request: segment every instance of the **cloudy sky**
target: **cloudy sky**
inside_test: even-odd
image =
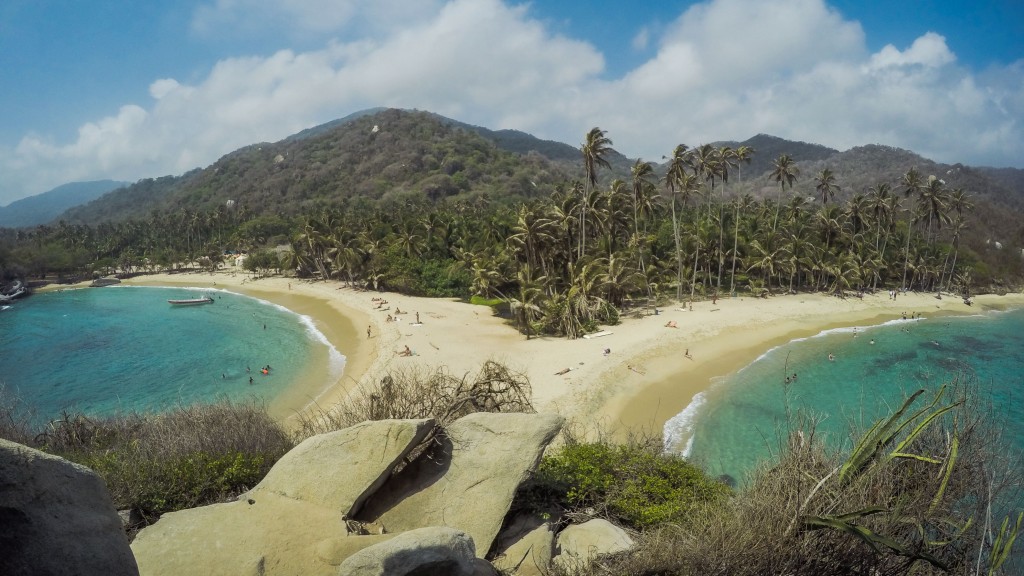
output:
[[[0,206],[67,182],[108,178],[126,180],[183,173],[250,143],[279,140],[298,131],[372,106],[419,108],[490,128],[514,128],[577,146],[594,125],[604,129],[622,154],[660,161],[678,143],[693,145],[724,139],[744,140],[759,132],[841,148],[876,142],[910,149],[937,161],[1024,168],[1024,4],[1018,0],[731,0],[632,2],[609,0],[225,0],[4,0],[0,5]]]

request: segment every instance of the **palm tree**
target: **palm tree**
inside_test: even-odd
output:
[[[547,282],[547,277],[535,275],[534,271],[527,263],[519,267],[517,275],[518,294],[516,298],[506,298],[509,302],[511,311],[516,323],[529,340],[532,334],[532,323],[542,314],[540,305],[544,297],[543,287]]]
[[[922,216],[927,215],[928,219],[927,228],[927,240],[929,244],[934,244],[934,234],[932,228],[933,222],[936,226],[936,230],[941,229],[942,223],[948,223],[949,219],[946,214],[947,204],[947,194],[944,187],[944,181],[931,174],[927,182],[919,191],[918,201]]]
[[[612,168],[606,157],[609,153],[615,151],[611,148],[612,142],[600,128],[594,127],[587,134],[581,149],[583,157],[588,187],[585,196],[596,187],[598,167]],[[581,215],[581,230],[578,259],[582,258],[585,251],[586,225],[586,215],[584,211]],[[581,209],[585,209],[586,201]]]
[[[923,185],[920,174],[915,167],[912,167],[902,178],[901,182],[904,197],[918,196]],[[905,251],[905,263],[902,284],[902,288],[906,290],[906,279],[910,261],[910,250],[911,226],[914,219],[912,215],[908,220],[906,246]]]
[[[834,198],[836,192],[842,189],[836,182],[836,178],[830,169],[824,168],[815,176],[814,180],[816,184],[815,188],[824,204],[826,204],[830,198]]]
[[[799,169],[791,157],[786,154],[782,154],[775,161],[773,165],[773,170],[768,178],[777,181],[780,186],[780,190],[776,207],[775,220],[773,224],[773,230],[777,229],[778,217],[782,194],[787,184],[792,188],[793,184],[799,174]]]
[[[669,192],[677,265],[677,301],[681,300],[682,278],[683,265],[680,229],[676,208],[676,196],[677,190],[682,195],[684,206],[693,186],[692,178],[686,173],[688,150],[688,146],[684,144],[679,144],[674,149],[665,178],[665,182]]]
[[[652,181],[654,173],[652,164],[638,158],[631,169],[633,199],[634,235],[636,239],[638,268],[646,280],[646,271],[643,258],[644,248],[640,238],[639,225],[639,218],[640,206],[644,199],[649,198],[649,191],[654,185]],[[649,300],[651,296],[649,282],[645,282]]]

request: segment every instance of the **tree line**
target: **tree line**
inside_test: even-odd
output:
[[[614,323],[622,311],[653,306],[659,301],[814,291],[844,296],[883,289],[904,289],[968,295],[977,281],[992,281],[984,263],[973,250],[962,250],[960,240],[974,205],[966,190],[948,188],[942,179],[910,169],[896,182],[880,182],[838,204],[834,197],[843,186],[828,167],[811,176],[817,198],[792,193],[793,183],[805,177],[789,154],[775,158],[768,181],[779,188],[773,198],[729,193],[756,151],[750,147],[676,146],[664,167],[636,159],[626,177],[605,179],[613,143],[605,131],[594,127],[581,145],[582,178],[560,184],[550,196],[509,202],[496,197],[431,199],[403,197],[385,201],[346,197],[339,205],[296,217],[254,213],[244,206],[224,205],[209,211],[152,212],[147,218],[92,226],[60,223],[28,229],[0,231],[0,271],[6,276],[79,278],[97,274],[163,271],[202,266],[216,268],[229,251],[247,252],[246,268],[255,273],[288,273],[319,280],[335,279],[368,288],[431,296],[474,297],[505,303],[516,327],[528,336],[540,333],[577,337],[603,324]]]

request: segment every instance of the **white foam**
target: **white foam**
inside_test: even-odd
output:
[[[707,402],[705,392],[700,392],[694,396],[690,404],[685,407],[683,411],[666,421],[663,428],[663,437],[664,449],[670,452],[683,443],[683,449],[678,453],[684,457],[688,457],[692,447],[695,424],[700,409]]]

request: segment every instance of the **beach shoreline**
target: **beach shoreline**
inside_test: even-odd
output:
[[[624,315],[620,325],[604,327],[605,336],[573,340],[550,337],[526,338],[488,308],[448,299],[413,297],[393,293],[357,290],[335,281],[323,282],[273,276],[254,280],[236,268],[221,271],[146,275],[127,280],[126,284],[226,289],[266,300],[312,318],[318,330],[347,358],[343,374],[337,382],[303,382],[271,404],[271,413],[289,422],[311,407],[327,410],[359,386],[396,369],[445,369],[456,375],[474,374],[486,360],[496,360],[526,375],[531,384],[535,409],[560,413],[586,432],[593,431],[620,437],[637,429],[660,435],[666,421],[680,413],[717,379],[737,372],[773,347],[833,328],[876,325],[906,315],[964,315],[1024,306],[1024,294],[980,295],[971,307],[952,296],[938,300],[934,294],[900,294],[893,302],[884,292],[847,299],[812,293],[759,298],[745,297],[668,305],[654,314]],[[406,345],[414,355],[399,355]]]

